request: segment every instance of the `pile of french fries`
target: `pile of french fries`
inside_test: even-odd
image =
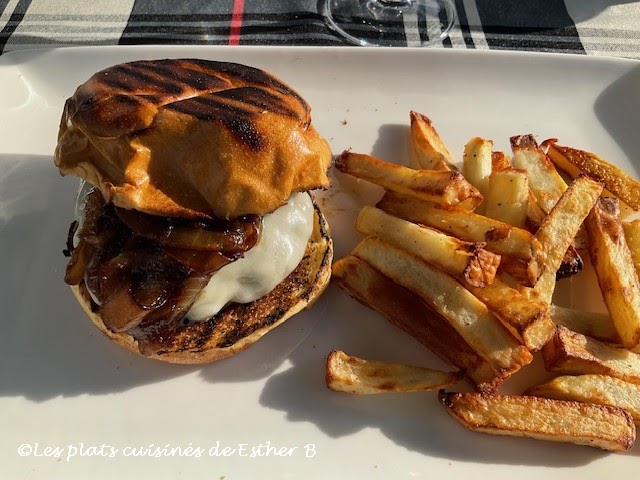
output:
[[[531,134],[511,137],[512,155],[494,150],[492,140],[473,138],[465,146],[461,170],[427,116],[411,111],[411,140],[417,168],[405,167],[346,150],[334,163],[338,171],[384,187],[385,193],[376,206],[366,206],[359,212],[354,229],[365,236],[351,253],[333,264],[333,279],[355,299],[377,311],[451,365],[454,371],[445,372],[423,367],[362,359],[334,349],[327,358],[326,382],[330,389],[357,394],[438,390],[440,403],[459,423],[472,430],[494,434],[535,438],[591,446],[612,451],[630,450],[636,438],[635,424],[640,424],[640,344],[640,220],[628,220],[633,212],[640,210],[640,183],[593,153],[559,145],[554,138],[538,144]],[[552,304],[557,280],[581,273],[584,255],[589,255],[609,314],[580,312]],[[557,376],[518,395],[498,395],[498,389],[514,374],[531,363],[534,355],[542,355],[546,370]],[[443,389],[466,379],[476,392],[450,392]]]

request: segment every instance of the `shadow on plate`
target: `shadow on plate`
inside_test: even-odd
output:
[[[599,96],[596,100],[594,108],[597,117],[603,126],[626,155],[636,170],[636,175],[640,173],[640,165],[638,165],[638,151],[640,151],[640,138],[637,133],[637,128],[640,109],[640,90],[638,86],[640,82],[640,66],[637,66],[608,86]]]
[[[410,159],[410,152],[411,148],[409,111],[406,111],[406,124],[384,124],[378,130],[378,138],[372,148],[371,154],[378,159],[407,166],[411,166]],[[367,152],[358,152],[362,154]]]
[[[22,396],[34,401],[42,401],[59,396],[95,395],[122,392],[141,385],[151,384],[199,372],[208,382],[232,382],[252,380],[265,377],[279,366],[283,360],[308,334],[313,324],[303,319],[281,326],[276,335],[268,335],[254,347],[230,359],[206,366],[171,365],[138,357],[106,339],[85,316],[63,280],[67,260],[62,254],[73,212],[78,181],[74,178],[61,178],[48,156],[0,154],[0,264],[3,269],[0,278],[0,301],[3,324],[0,344],[3,360],[0,370],[0,396]]]

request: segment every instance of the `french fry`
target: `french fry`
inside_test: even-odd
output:
[[[620,213],[617,198],[606,197],[599,200],[587,218],[586,225],[590,240],[590,251],[592,263],[612,322],[623,346],[629,349],[635,349],[640,343],[640,287],[632,255],[626,243],[623,226],[620,220]]]
[[[577,250],[579,248],[584,249],[588,248],[588,242],[586,239],[586,232],[581,228],[574,238],[573,244],[569,246],[564,256],[561,264],[556,273],[556,280],[569,277],[582,271],[584,264],[583,260]],[[536,232],[542,223],[547,214],[542,209],[529,189],[528,202],[528,207],[525,222],[525,226],[529,231]]]
[[[496,277],[491,285],[481,288],[467,287],[472,294],[486,305],[489,310],[493,313],[520,339],[530,351],[537,351],[550,340],[555,332],[555,326],[548,313],[549,307],[544,301],[536,297],[536,295],[526,296],[504,283],[500,278]]]
[[[533,207],[529,212],[531,221],[535,224],[535,219],[539,218],[540,212],[535,210],[536,203],[545,214],[550,213],[560,197],[568,187],[566,183],[547,156],[542,148],[538,146],[532,135],[523,135],[511,137],[511,143],[514,154],[514,166],[527,170],[529,177],[529,185],[535,202],[530,199],[530,203]],[[577,249],[586,249],[589,244],[584,229],[580,228],[576,234],[573,243]]]
[[[439,391],[439,401],[451,416],[467,429],[490,434],[520,437],[590,446],[616,452],[629,450],[633,445],[636,435],[635,426],[631,417],[625,410],[615,407],[560,400],[555,400],[530,396],[515,396],[474,393],[458,393]]]
[[[582,258],[578,252],[577,248],[585,249],[588,248],[588,241],[586,241],[586,232],[581,228],[573,241],[573,244],[569,246],[564,256],[560,266],[556,273],[556,280],[558,280],[569,277],[578,273],[583,270],[584,264]],[[525,226],[529,231],[536,232],[547,214],[540,207],[532,193],[529,190],[528,201],[528,207],[525,222]],[[580,234],[584,231],[584,235]]]
[[[540,349],[553,335],[555,326],[547,315],[548,305],[541,301],[533,298],[527,298],[498,279],[494,280],[497,264],[488,252],[467,246],[455,238],[392,216],[372,207],[365,206],[361,211],[356,221],[356,230],[366,235],[375,235],[382,240],[392,244],[428,262],[458,279],[480,300],[509,328],[533,351]],[[483,255],[477,255],[484,251],[489,255],[489,260],[485,260]]]
[[[466,241],[487,243],[485,249],[501,255],[501,265],[522,284],[531,286],[535,284],[540,274],[540,266],[544,260],[544,253],[538,240],[529,232],[463,209],[452,207],[445,207],[425,202],[393,192],[386,192],[377,207],[387,212],[409,221],[429,226]]]
[[[528,199],[529,195],[528,176],[526,171],[509,168],[506,168],[499,171],[490,173],[488,189],[485,196],[484,207],[484,214],[488,217],[508,224],[520,228],[524,228],[528,210]]]
[[[581,228],[576,235],[571,246],[568,248],[561,266],[558,272],[558,279],[565,278],[581,271],[583,266],[582,260],[577,250],[583,250],[588,248],[588,241],[585,230]],[[527,205],[527,211],[525,225],[528,230],[535,233],[548,213],[542,209],[531,189],[529,189]]]
[[[562,263],[565,254],[582,223],[589,213],[602,191],[602,185],[586,177],[580,177],[574,181],[559,199],[536,233],[536,237],[540,242],[546,255],[542,273],[534,289],[543,299],[550,303],[554,292],[557,272]]]
[[[472,185],[476,187],[482,196],[485,198],[489,188],[489,177],[492,171],[492,152],[493,142],[479,137],[475,137],[468,141],[464,148],[462,172],[465,177]]]
[[[478,287],[489,285],[493,282],[500,260],[500,256],[484,249],[482,243],[473,243],[465,242],[436,230],[428,227],[422,227],[410,222],[388,214],[381,210],[370,206],[364,206],[357,217],[355,229],[365,235],[375,235],[384,241],[405,249],[409,252],[432,264],[468,285]]]
[[[415,294],[431,308],[448,321],[474,350],[494,367],[497,371],[509,374],[517,371],[532,360],[530,352],[488,311],[487,307],[450,276],[417,257],[397,247],[386,243],[375,237],[367,237],[357,245],[352,254],[364,261],[397,283]]]
[[[542,351],[545,367],[548,371],[563,374],[577,375],[586,374],[601,374],[608,375],[637,384],[640,383],[640,355],[634,353],[622,348],[616,348],[576,332],[571,331],[559,325],[552,340],[543,347]]]
[[[345,290],[358,301],[384,315],[388,321],[411,336],[442,359],[462,371],[467,379],[478,391],[494,392],[508,376],[496,372],[489,363],[477,354],[448,322],[430,309],[413,294],[356,257],[350,255],[334,262],[332,269],[332,280]]]
[[[446,146],[438,133],[435,129],[431,120],[427,117],[415,111],[410,111],[410,124],[411,140],[418,164],[422,169],[439,170],[456,170],[454,161]]]
[[[381,161],[371,156],[344,151],[335,161],[335,167],[342,172],[370,182],[405,195],[445,205],[460,205],[466,208],[473,208],[482,202],[482,197],[478,190],[467,181],[459,171],[416,170],[403,166]]]
[[[507,169],[512,168],[510,157],[503,152],[499,151],[494,151],[496,152],[492,152],[492,172],[498,172]]]
[[[596,339],[608,343],[619,344],[619,339],[608,314],[589,312],[584,312],[562,307],[556,305],[552,305],[550,311],[551,317],[554,323],[565,327],[573,331]]]
[[[420,226],[393,216],[373,207],[365,206],[361,211],[356,221],[356,230],[366,235],[375,235],[382,240],[405,250],[458,279],[508,327],[521,339],[530,350],[538,350],[550,339],[556,327],[547,315],[548,305],[541,301],[533,298],[528,298],[494,277],[500,258],[480,248],[478,244],[468,244],[429,228]]]
[[[630,413],[636,425],[640,425],[640,385],[631,383],[606,375],[587,374],[578,376],[563,376],[557,377],[550,381],[530,388],[524,394],[560,400],[568,400],[614,406],[624,409]]]
[[[459,372],[446,372],[425,367],[396,363],[390,363],[351,356],[339,350],[332,350],[329,355],[326,364],[326,384],[331,390],[355,394],[369,394],[399,392],[411,392],[435,390],[458,383],[463,378]]]
[[[535,233],[548,213],[544,211],[533,194],[529,188],[527,207],[527,228],[531,231]]]
[[[548,155],[552,162],[559,168],[572,176],[582,173],[602,183],[606,189],[634,210],[640,210],[640,184],[624,171],[601,158],[593,153],[564,146],[558,145],[555,139],[550,139],[544,142],[548,149]]]
[[[521,135],[511,137],[510,141],[513,153],[513,163],[515,168],[526,170],[529,176],[529,185],[533,193],[544,211],[550,212],[560,197],[567,188],[567,184],[559,174],[551,162],[540,148],[532,135]]]
[[[640,218],[632,221],[622,223],[624,231],[626,242],[631,253],[635,269],[640,278]]]
[[[569,277],[582,271],[584,263],[577,249],[584,249],[588,248],[588,242],[585,230],[581,227],[573,240],[572,244],[568,248],[560,266],[556,273],[556,280]],[[530,189],[529,188],[525,227],[530,231],[536,233],[547,214],[540,206]]]

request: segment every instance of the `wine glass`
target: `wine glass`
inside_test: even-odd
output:
[[[454,23],[456,15],[453,0],[324,0],[323,13],[331,28],[353,44],[365,46],[427,46],[440,42],[446,38]]]

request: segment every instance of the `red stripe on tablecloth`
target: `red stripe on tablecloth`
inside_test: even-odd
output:
[[[244,8],[244,0],[234,0],[233,9],[230,27],[230,31],[228,45],[238,45],[240,38],[240,33],[242,21],[242,17]]]

